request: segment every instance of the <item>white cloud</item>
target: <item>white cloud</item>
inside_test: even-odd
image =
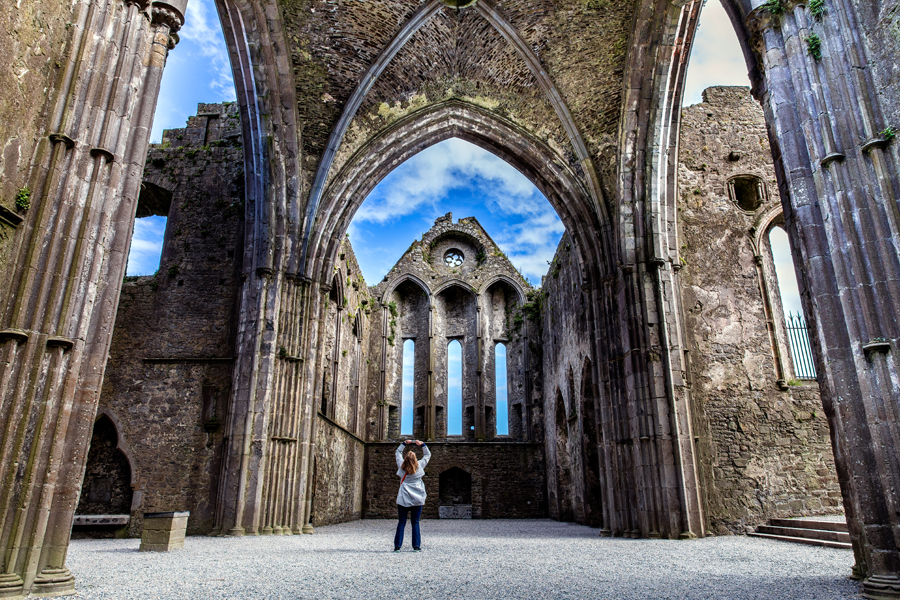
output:
[[[451,210],[459,219],[476,205],[487,210],[487,219],[482,212],[481,223],[518,269],[534,283],[539,282],[555,252],[564,227],[553,208],[531,181],[502,159],[470,143],[454,138],[426,149],[398,167],[376,187],[357,212],[348,230],[359,257],[365,257],[381,274],[391,268],[396,257],[379,244],[388,230],[402,219],[416,220],[416,215],[422,215],[421,232],[429,229],[435,216]]]
[[[218,94],[224,101],[231,101],[235,99],[235,92],[228,53],[221,31],[216,8],[211,0],[193,0],[188,4],[184,27],[179,33],[183,41],[195,44],[200,55],[208,60],[213,76],[208,82],[209,88]]]
[[[718,0],[712,0],[703,8],[689,63],[683,105],[690,105],[702,102],[702,91],[711,86],[721,85],[750,86],[746,64],[736,35],[732,23]]]
[[[446,198],[454,190],[474,188],[503,212],[514,214],[529,214],[537,211],[540,194],[524,176],[507,163],[489,152],[462,140],[454,138],[426,149],[400,166],[372,192],[355,216],[357,222],[383,223],[419,212],[424,208]]]

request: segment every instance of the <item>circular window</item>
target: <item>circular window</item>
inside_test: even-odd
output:
[[[460,250],[456,249],[449,249],[444,255],[444,261],[446,265],[452,268],[459,267],[464,261],[464,255]]]

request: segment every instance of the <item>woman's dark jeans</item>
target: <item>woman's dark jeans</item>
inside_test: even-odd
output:
[[[394,548],[400,548],[403,542],[408,512],[410,515],[410,519],[412,523],[412,544],[415,549],[421,547],[420,520],[423,506],[417,506],[407,507],[398,505],[398,523],[394,543]]]

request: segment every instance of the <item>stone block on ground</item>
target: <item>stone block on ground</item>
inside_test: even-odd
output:
[[[190,512],[164,512],[160,513],[145,513],[143,523],[140,551],[167,551],[184,547],[187,523]]]

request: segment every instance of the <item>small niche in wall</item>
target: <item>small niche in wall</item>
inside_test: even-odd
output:
[[[766,192],[765,185],[760,177],[753,175],[738,175],[728,180],[727,186],[730,199],[742,210],[749,213],[757,211],[766,201]]]

